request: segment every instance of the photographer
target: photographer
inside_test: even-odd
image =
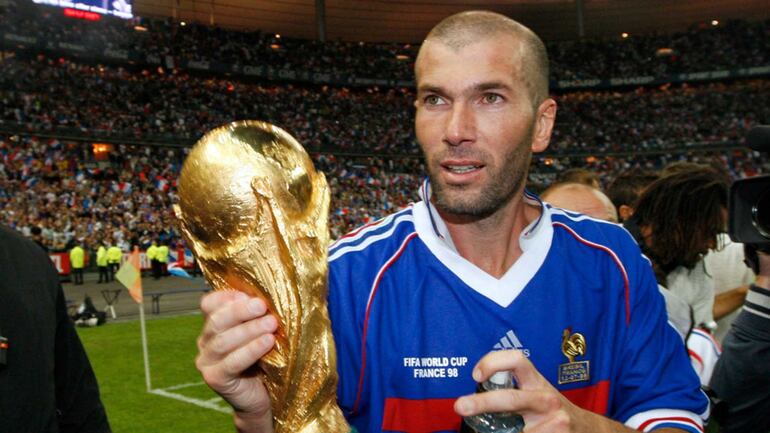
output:
[[[770,253],[764,252],[752,251],[753,247],[747,247],[747,261],[752,262],[752,255],[756,260],[752,263],[757,275],[755,284],[751,285],[742,311],[733,324],[723,344],[723,352],[712,377],[711,386],[718,396],[727,403],[728,410],[727,419],[722,422],[724,433],[770,432],[770,375],[767,368],[770,363]]]
[[[726,402],[727,414],[718,418],[724,433],[770,432],[770,375],[767,370],[770,360],[770,176],[759,176],[735,181],[730,192],[729,231],[731,239],[745,244],[745,262],[757,275],[755,283],[750,286],[741,313],[734,322],[723,344],[723,352],[712,377],[711,386],[718,398]],[[757,126],[750,131],[746,140],[748,147],[759,152],[770,152],[770,126]]]

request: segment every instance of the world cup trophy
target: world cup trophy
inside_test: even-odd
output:
[[[215,290],[238,290],[263,299],[279,322],[274,348],[259,361],[257,368],[270,396],[276,433],[348,433],[350,429],[336,403],[336,353],[327,310],[327,266],[329,190],[323,173],[317,172],[304,148],[291,135],[277,127],[260,121],[239,121],[213,130],[199,140],[186,159],[178,182],[179,202],[175,209],[183,234],[194,254],[206,279]]]

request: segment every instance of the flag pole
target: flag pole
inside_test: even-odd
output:
[[[147,339],[144,313],[143,294],[141,271],[140,254],[138,246],[134,246],[133,251],[115,275],[115,278],[128,289],[131,296],[137,303],[139,307],[144,369],[147,392],[152,392],[149,360],[147,344]]]
[[[152,391],[149,359],[148,352],[147,340],[145,322],[144,310],[144,306],[143,301],[139,303],[140,320],[141,336],[142,340],[143,358],[145,377],[147,393]]]

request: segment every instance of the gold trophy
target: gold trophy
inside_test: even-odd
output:
[[[290,134],[277,127],[260,121],[239,121],[213,130],[199,140],[186,159],[178,182],[179,202],[175,209],[183,234],[196,257],[205,278],[215,290],[238,290],[265,300],[269,310],[279,321],[275,347],[258,362],[258,371],[270,395],[276,433],[348,433],[350,429],[336,403],[336,353],[327,310],[327,266],[329,190],[323,173],[316,172],[311,160],[301,145]]]

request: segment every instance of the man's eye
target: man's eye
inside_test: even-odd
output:
[[[485,94],[483,97],[483,102],[489,104],[500,102],[502,99],[501,95],[489,93],[491,94]]]
[[[424,98],[424,100],[425,104],[430,105],[437,105],[442,103],[442,102],[441,98],[436,95],[429,95]]]

